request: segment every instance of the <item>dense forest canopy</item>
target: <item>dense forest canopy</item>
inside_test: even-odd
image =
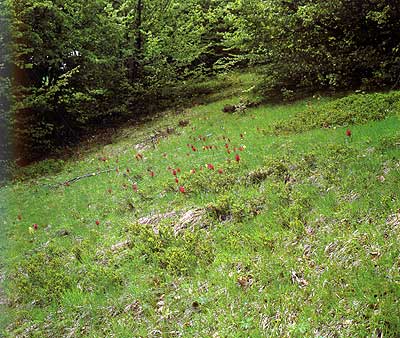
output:
[[[400,5],[397,0],[336,0],[328,1],[294,0],[101,0],[88,1],[78,0],[6,0],[1,3],[1,45],[0,76],[2,104],[0,108],[2,126],[10,125],[13,131],[17,159],[31,158],[65,144],[95,124],[113,119],[129,118],[146,111],[151,102],[154,106],[163,89],[233,68],[254,65],[262,66],[264,77],[263,85],[258,90],[267,98],[294,98],[298,95],[323,89],[338,90],[359,88],[368,89],[395,87],[400,84]],[[11,94],[12,89],[12,110],[7,103]]]

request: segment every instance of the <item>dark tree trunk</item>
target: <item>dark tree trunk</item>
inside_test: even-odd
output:
[[[141,68],[140,61],[142,53],[143,43],[142,35],[141,30],[142,22],[143,4],[143,0],[137,0],[136,13],[137,11],[135,26],[134,28],[136,32],[136,38],[134,42],[135,48],[134,56],[133,54],[127,61],[128,77],[131,82],[137,81],[141,76]]]

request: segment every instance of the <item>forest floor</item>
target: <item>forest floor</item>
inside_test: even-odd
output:
[[[78,151],[72,159],[65,161],[46,160],[25,169],[25,177],[0,188],[0,205],[7,206],[0,237],[7,303],[0,320],[0,336],[11,337],[362,337],[398,337],[400,328],[400,92],[349,95],[338,99],[317,96],[290,104],[263,105],[244,109],[242,102],[255,100],[249,93],[258,78],[253,74],[236,75],[236,88],[230,97],[177,112],[170,111],[141,125],[124,129],[107,145],[94,145]],[[230,113],[221,111],[228,105],[237,105],[237,111]]]

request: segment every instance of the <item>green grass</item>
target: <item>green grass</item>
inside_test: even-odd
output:
[[[299,124],[298,115],[312,107],[321,112],[318,122],[325,118],[323,107],[334,104],[332,99],[310,99],[287,105],[260,106],[241,114],[222,114],[223,105],[239,103],[239,97],[235,96],[209,104],[197,106],[180,115],[171,112],[140,127],[127,129],[111,144],[79,154],[56,170],[50,165],[52,173],[11,183],[0,191],[1,206],[8,205],[0,237],[8,303],[1,321],[5,337],[59,337],[63,336],[112,337],[152,336],[217,337],[354,337],[371,336],[396,337],[400,331],[400,193],[400,123],[396,109],[377,121],[361,110],[362,122],[355,125],[330,122],[329,128],[308,127],[278,133],[276,126]],[[137,161],[135,146],[143,142],[157,130],[165,130],[170,125],[176,131],[140,152],[145,158]],[[194,209],[203,210],[201,220],[178,233],[173,232],[179,222],[179,214]],[[172,211],[178,214],[153,225],[139,224],[139,218]],[[115,170],[54,188],[55,184],[88,173],[109,169]],[[245,91],[256,77],[245,73],[238,83]],[[169,167],[180,169],[178,186]],[[179,127],[177,123],[183,119],[191,120],[188,127]],[[38,171],[42,174],[46,165],[38,164]],[[36,231],[30,229],[35,222],[39,225]],[[353,132],[351,137],[345,136],[348,128]],[[212,164],[216,170],[209,170],[206,164]],[[204,145],[218,148],[203,150]],[[179,186],[185,187],[185,193],[179,192]],[[131,189],[134,182],[139,190]],[[224,145],[229,144],[230,155]]]

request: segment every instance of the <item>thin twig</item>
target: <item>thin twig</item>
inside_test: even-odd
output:
[[[68,185],[76,182],[82,179],[90,177],[97,176],[104,173],[107,173],[118,170],[116,169],[118,168],[113,168],[93,173],[88,173],[84,175],[76,177],[60,183],[50,186],[52,188],[56,188],[63,185]]]

